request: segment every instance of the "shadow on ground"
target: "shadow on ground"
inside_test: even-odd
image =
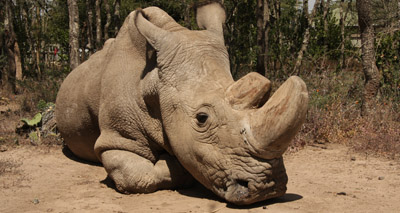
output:
[[[299,200],[303,198],[301,195],[290,193],[286,194],[282,197],[270,199],[265,201],[262,201],[249,205],[240,206],[228,203],[224,200],[220,198],[212,192],[196,181],[192,187],[176,190],[182,195],[187,196],[195,198],[206,199],[223,203],[226,203],[226,208],[235,209],[248,209],[261,208],[259,207],[265,208],[270,205],[278,203],[284,203],[291,202]],[[75,156],[70,149],[65,145],[62,150],[63,154],[70,159],[78,162],[95,166],[102,166],[102,164],[89,161],[83,160]],[[114,189],[116,192],[120,193],[116,187],[114,181],[108,176],[103,180],[99,182],[105,185],[110,188]]]
[[[100,163],[98,163],[85,160],[81,159],[74,155],[72,151],[66,146],[63,146],[62,151],[64,155],[68,158],[72,160],[80,163],[87,164],[95,166],[97,166],[101,167],[103,165]]]
[[[299,200],[303,198],[303,196],[296,194],[290,193],[288,193],[283,196],[276,198],[270,199],[265,201],[261,201],[250,205],[246,205],[242,206],[236,205],[229,203],[226,204],[226,207],[232,209],[251,209],[258,208],[271,205],[278,203],[284,203],[291,202]],[[226,201],[220,198],[212,192],[199,183],[197,182],[196,182],[193,187],[192,187],[185,189],[178,190],[179,193],[183,195],[197,198],[206,199],[219,202],[226,203]]]
[[[299,200],[303,198],[303,196],[297,194],[289,193],[288,193],[283,196],[276,198],[269,199],[265,201],[261,201],[250,205],[240,206],[228,203],[227,206],[227,208],[236,209],[251,209],[263,207],[261,208],[267,208],[267,206],[279,203],[284,203],[291,202]]]

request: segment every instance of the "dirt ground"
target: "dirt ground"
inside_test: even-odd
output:
[[[7,149],[0,151],[0,164],[4,166],[0,171],[0,212],[390,212],[400,212],[400,163],[359,153],[354,153],[341,145],[332,144],[322,147],[309,146],[295,153],[284,155],[289,180],[287,194],[283,197],[266,201],[249,206],[238,207],[225,203],[200,185],[196,185],[192,188],[178,191],[166,190],[150,194],[138,194],[126,195],[118,193],[108,179],[105,171],[101,166],[93,165],[78,161],[66,151],[58,147],[45,147],[21,146]]]

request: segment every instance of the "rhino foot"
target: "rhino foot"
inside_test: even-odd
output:
[[[182,167],[175,157],[165,154],[161,155],[158,161],[154,164],[150,161],[132,152],[121,150],[109,150],[102,153],[101,157],[104,167],[111,178],[115,183],[117,190],[123,193],[129,194],[130,193],[150,193],[162,189],[166,189],[183,188],[191,186],[194,181],[193,177]]]

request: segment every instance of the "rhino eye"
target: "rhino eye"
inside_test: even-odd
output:
[[[197,114],[196,117],[197,120],[199,124],[203,124],[207,121],[208,117],[208,114],[204,113],[205,112],[201,112]]]

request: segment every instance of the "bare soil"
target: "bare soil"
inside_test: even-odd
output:
[[[32,146],[30,140],[15,134],[15,128],[20,118],[28,116],[20,111],[16,105],[0,103],[0,212],[157,212],[289,212],[400,212],[400,162],[374,156],[367,153],[355,153],[345,146],[337,144],[317,145],[307,146],[303,149],[289,154],[285,154],[284,158],[289,179],[287,194],[282,197],[265,201],[248,206],[235,206],[227,203],[217,197],[198,183],[192,188],[181,190],[164,190],[149,194],[133,194],[127,195],[117,192],[112,182],[108,178],[103,166],[82,162],[65,149],[53,142],[46,143],[45,138],[40,146]]]
[[[127,195],[117,192],[102,166],[79,161],[66,150],[60,147],[26,146],[8,147],[0,153],[0,212],[400,212],[400,163],[398,162],[353,152],[343,145],[331,144],[321,147],[309,146],[295,153],[284,155],[289,180],[287,194],[283,197],[262,202],[249,206],[240,207],[225,203],[199,184],[191,188],[183,190],[164,190],[149,194],[135,194]]]

